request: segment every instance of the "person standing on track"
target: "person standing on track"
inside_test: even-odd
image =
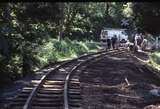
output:
[[[142,40],[141,47],[142,51],[146,51],[145,50],[147,46],[148,41],[147,41],[146,37],[146,33],[145,32],[142,36]]]
[[[107,48],[110,49],[111,47],[111,39],[108,35],[107,37]]]
[[[141,44],[143,41],[142,33],[141,34],[137,34],[136,33],[134,42],[136,50],[136,51],[139,50],[141,50]]]
[[[117,40],[117,36],[115,35],[114,35],[111,40],[112,42],[112,46],[114,50],[116,47]]]

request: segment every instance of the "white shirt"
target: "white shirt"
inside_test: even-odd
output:
[[[139,39],[142,37],[140,35],[136,34],[135,37],[135,42],[138,38]]]

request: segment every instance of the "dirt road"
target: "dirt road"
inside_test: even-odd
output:
[[[82,102],[82,107],[85,109],[144,109],[142,108],[151,109],[159,109],[158,105],[160,104],[160,97],[154,96],[149,92],[153,89],[160,89],[160,79],[156,76],[141,63],[134,58],[133,58],[127,53],[116,56],[106,56],[104,59],[97,62],[93,63],[86,68],[86,69],[82,71],[82,74],[80,80],[81,84]],[[147,58],[142,55],[141,56],[142,60]]]

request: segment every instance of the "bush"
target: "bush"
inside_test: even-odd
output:
[[[155,62],[155,63],[160,65],[160,52],[154,52],[156,53],[152,53],[151,56],[151,60]]]
[[[26,68],[32,72],[37,70],[50,63],[61,61],[74,58],[85,53],[92,52],[90,51],[95,50],[95,52],[98,48],[97,44],[94,42],[92,42],[92,43],[88,41],[84,42],[84,41],[71,40],[67,38],[66,38],[63,40],[59,41],[55,39],[49,39],[49,41],[44,43],[43,45],[39,45],[39,46],[35,48],[33,52],[36,52],[34,53],[30,52],[32,53],[26,52],[28,53],[26,61],[29,66],[29,69],[27,66]],[[9,82],[19,79],[21,77],[26,76],[22,74],[23,70],[22,69],[23,63],[23,59],[21,55],[18,55],[12,56],[12,58],[8,60],[4,58],[5,57],[0,55],[0,61],[1,67],[0,65],[1,78],[0,85]],[[30,73],[25,73],[28,74]]]
[[[83,54],[83,53],[87,53],[91,51],[92,50],[97,50],[99,46],[97,46],[97,44],[93,42],[91,43],[86,41],[86,42],[79,41],[79,42],[75,40],[73,40],[73,41],[67,38],[66,38],[63,40],[59,41],[55,39],[52,39],[42,47],[41,47],[42,49],[40,51],[39,56],[38,56],[42,65],[46,64],[52,61],[52,62],[54,61],[65,60],[63,59],[73,58]]]

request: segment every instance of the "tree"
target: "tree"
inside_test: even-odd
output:
[[[58,3],[2,3],[0,6],[1,7],[0,12],[1,13],[0,20],[0,30],[1,28],[0,35],[1,33],[0,42],[1,42],[0,47],[0,62],[2,69],[0,69],[2,73],[2,77],[3,79],[3,74],[9,78],[14,79],[17,74],[21,74],[23,76],[33,71],[34,66],[38,65],[38,63],[36,57],[38,51],[34,50],[41,45],[46,41],[47,41],[49,37],[47,37],[53,29],[50,28],[50,26],[57,26],[57,19],[59,19],[59,5],[56,4]]]
[[[160,23],[160,6],[159,8],[160,3],[159,2],[157,3],[139,3],[135,2],[133,6],[133,11],[136,24],[136,26],[140,28],[141,30],[146,31],[154,35],[156,35],[160,34],[159,31],[160,31],[159,27]]]

